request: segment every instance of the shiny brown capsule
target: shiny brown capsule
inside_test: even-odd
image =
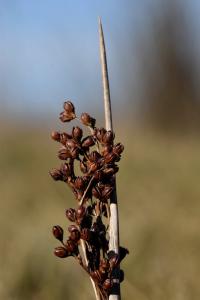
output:
[[[120,155],[124,150],[124,146],[120,143],[117,143],[117,144],[113,146],[113,153],[118,154],[116,155]]]
[[[77,246],[76,242],[69,239],[68,239],[65,244],[66,248],[69,253],[76,254],[78,250],[78,246]]]
[[[71,167],[68,163],[65,163],[61,164],[61,165],[60,169],[63,175],[67,177],[72,175],[72,171]]]
[[[81,119],[81,121],[84,125],[89,126],[93,128],[95,126],[96,120],[93,118],[87,113],[82,113],[81,116],[80,121]]]
[[[60,137],[60,141],[65,147],[67,140],[72,138],[72,136],[64,132],[65,133],[61,133]]]
[[[65,258],[69,256],[69,253],[66,248],[65,248],[61,246],[60,247],[56,247],[54,250],[54,255],[56,255],[56,256],[61,258]]]
[[[87,137],[84,139],[83,138],[82,145],[83,148],[88,148],[96,144],[95,143],[95,142],[93,137],[89,136]]]
[[[112,144],[114,139],[114,133],[110,130],[108,131],[103,135],[102,142],[104,144]]]
[[[61,148],[58,152],[58,155],[59,159],[64,160],[65,160],[71,157],[71,155],[70,151],[65,148]]]
[[[78,241],[80,238],[80,233],[78,229],[75,225],[70,225],[68,228],[69,233],[70,231],[70,239],[74,241]]]
[[[55,238],[62,242],[63,240],[63,231],[62,227],[61,227],[58,225],[54,226],[53,225],[52,232]]]
[[[61,171],[57,169],[54,169],[49,172],[51,176],[55,181],[62,180],[63,180],[63,175]]]
[[[95,134],[96,132],[96,137],[100,143],[103,143],[103,138],[106,132],[106,129],[102,128],[98,128],[100,129],[96,129]]]
[[[79,190],[84,188],[85,184],[85,182],[83,178],[78,176],[75,180],[75,181],[74,185],[76,189],[80,189]]]
[[[71,101],[67,101],[65,102],[64,102],[63,106],[64,110],[68,112],[75,113],[75,108],[72,102]]]
[[[101,153],[104,157],[105,156],[112,151],[112,146],[110,145],[104,145]]]
[[[76,213],[75,209],[71,208],[70,208],[66,210],[66,217],[67,217],[69,221],[74,222],[76,221]]]
[[[80,141],[83,135],[83,132],[81,128],[77,126],[75,127],[73,127],[72,131],[72,135],[74,139]]]
[[[111,152],[109,153],[104,156],[105,162],[105,163],[109,164],[115,162],[117,160],[118,156],[119,155],[117,155],[113,152]]]
[[[83,206],[79,206],[76,211],[76,217],[79,218],[83,218],[85,216],[86,212],[86,208]]]
[[[59,119],[63,122],[66,123],[64,122],[69,122],[74,119],[75,119],[76,116],[75,115],[73,112],[64,111],[60,113],[60,115]]]
[[[56,131],[52,131],[51,136],[52,139],[58,142],[60,142],[61,133],[60,135],[60,133]]]

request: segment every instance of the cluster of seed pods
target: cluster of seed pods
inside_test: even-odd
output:
[[[60,120],[65,123],[77,119],[84,126],[88,127],[90,135],[83,137],[83,130],[77,126],[72,128],[71,133],[53,131],[51,135],[52,139],[58,142],[62,145],[58,152],[58,158],[63,161],[60,168],[51,170],[50,174],[55,181],[59,180],[65,182],[71,189],[77,201],[76,208],[70,208],[66,210],[66,217],[73,224],[68,227],[68,238],[64,242],[64,231],[59,225],[53,226],[53,234],[55,238],[61,242],[61,246],[55,248],[54,253],[57,257],[64,258],[71,256],[75,258],[84,270],[88,273],[95,283],[101,299],[108,299],[113,283],[112,275],[114,271],[128,252],[127,248],[120,247],[119,255],[109,249],[109,236],[108,232],[109,222],[109,208],[110,198],[114,189],[114,181],[115,175],[118,171],[118,167],[116,163],[120,160],[124,147],[121,143],[114,144],[114,133],[103,128],[95,128],[96,120],[87,113],[82,113],[79,119],[76,115],[74,106],[71,101],[66,101],[63,106],[64,110],[60,115]],[[82,176],[76,176],[75,171],[75,162],[79,164]],[[122,270],[120,270],[120,281],[122,281],[124,276]]]

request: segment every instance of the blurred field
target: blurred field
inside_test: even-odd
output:
[[[126,151],[120,164],[121,168],[118,178],[118,190],[120,205],[121,244],[130,249],[130,254],[122,265],[126,275],[122,288],[123,299],[150,300],[171,300],[200,299],[199,279],[200,275],[200,186],[199,182],[200,174],[200,142],[197,137],[164,137],[148,132],[138,131],[129,134],[125,139],[124,133],[119,132],[118,139],[124,143]],[[0,193],[1,197],[0,208],[1,213],[0,224],[1,232],[0,255],[0,300],[25,300],[94,299],[89,280],[84,272],[71,259],[61,260],[52,255],[53,248],[58,244],[51,234],[52,225],[59,224],[66,228],[68,224],[64,214],[65,208],[76,205],[72,195],[64,184],[53,182],[48,173],[49,169],[60,164],[56,157],[57,145],[49,137],[49,130],[17,128],[1,129],[0,145],[1,149],[0,164]]]

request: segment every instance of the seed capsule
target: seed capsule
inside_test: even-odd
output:
[[[111,153],[106,154],[104,158],[105,158],[105,163],[109,164],[114,162],[115,161],[116,161],[118,156],[113,152],[109,152]]]
[[[60,133],[56,131],[52,131],[51,136],[52,139],[58,142],[60,142],[61,133],[60,135]]]
[[[86,208],[83,206],[79,206],[77,210],[76,211],[76,215],[77,219],[83,218],[85,216],[86,212]]]
[[[75,127],[73,127],[72,131],[72,135],[74,139],[80,141],[83,135],[83,132],[81,128],[77,126]]]
[[[124,150],[124,146],[120,143],[117,143],[117,144],[113,146],[113,153],[118,154],[116,155],[120,155]]]
[[[105,144],[112,144],[114,139],[114,133],[110,130],[108,131],[103,135],[102,142]]]
[[[76,255],[78,251],[78,247],[75,241],[73,241],[69,239],[68,239],[65,244],[66,248],[69,253],[74,254]]]
[[[69,221],[74,222],[75,222],[76,218],[76,213],[75,209],[71,208],[70,208],[66,210],[66,217],[67,217]]]
[[[65,133],[61,133],[60,137],[60,141],[65,147],[67,140],[72,138],[72,136],[64,132]]]
[[[95,145],[95,143],[94,139],[90,136],[86,137],[82,142],[82,147],[84,148],[88,148],[94,145]]]
[[[106,129],[102,128],[98,129],[96,129],[96,136],[99,142],[102,143],[103,143],[103,138],[106,132]]]
[[[78,229],[75,225],[70,225],[68,228],[69,233],[70,231],[70,239],[74,241],[78,241],[80,238],[80,233]]]
[[[68,257],[69,255],[68,251],[66,250],[68,249],[64,249],[66,248],[59,246],[61,247],[56,247],[54,251],[54,253],[57,257],[64,258]]]
[[[65,160],[71,157],[71,153],[65,148],[61,148],[58,152],[58,155],[59,159],[64,160]]]
[[[112,167],[108,167],[103,170],[103,173],[108,176],[111,176],[118,172],[119,169],[117,165],[113,165]]]
[[[54,226],[53,225],[52,232],[55,238],[59,240],[59,241],[63,241],[63,229],[58,225]]]
[[[68,163],[65,163],[61,164],[61,165],[60,169],[63,175],[67,177],[72,175],[72,171],[71,167]]]
[[[68,228],[68,230],[70,233],[75,231],[79,231],[76,225],[70,225]]]
[[[55,181],[61,180],[62,182],[63,178],[63,175],[61,171],[57,169],[54,169],[49,172],[52,177]]]
[[[78,176],[76,179],[74,184],[75,188],[80,190],[84,188],[85,184],[85,180],[84,182],[83,178]]]
[[[67,101],[65,102],[64,102],[63,106],[64,110],[68,112],[75,113],[75,108],[72,102],[71,101]]]
[[[93,118],[87,113],[82,113],[81,116],[80,121],[81,119],[81,121],[84,125],[89,126],[93,128],[95,126],[96,120]]]
[[[63,122],[69,122],[74,119],[75,119],[76,116],[75,115],[73,112],[69,112],[65,110],[66,111],[61,112],[60,115],[59,119]]]
[[[101,153],[102,153],[103,156],[105,156],[112,151],[112,146],[107,144],[105,145],[104,146]]]

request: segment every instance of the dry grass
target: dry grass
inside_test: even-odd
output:
[[[122,140],[126,146],[124,157],[120,163],[121,169],[118,178],[118,190],[120,205],[120,216],[121,244],[129,248],[130,254],[124,262],[122,266],[126,274],[126,279],[122,286],[123,299],[151,300],[171,300],[200,299],[199,279],[200,275],[200,240],[199,236],[200,218],[200,186],[199,182],[200,172],[200,143],[195,137],[188,139],[181,138],[165,139],[157,136],[138,132],[126,139]],[[71,193],[63,184],[53,182],[48,175],[48,170],[59,163],[55,156],[57,145],[50,140],[48,131],[31,130],[27,131],[14,129],[1,133],[0,145],[1,149],[0,166],[0,187],[1,199],[0,206],[1,216],[0,220],[1,236],[0,249],[1,253],[0,264],[0,299],[9,300],[18,300],[93,299],[92,291],[89,280],[82,270],[73,263],[72,259],[60,260],[52,255],[52,250],[57,244],[51,234],[51,226],[58,223],[66,228],[68,223],[64,215],[65,208],[75,204]]]

